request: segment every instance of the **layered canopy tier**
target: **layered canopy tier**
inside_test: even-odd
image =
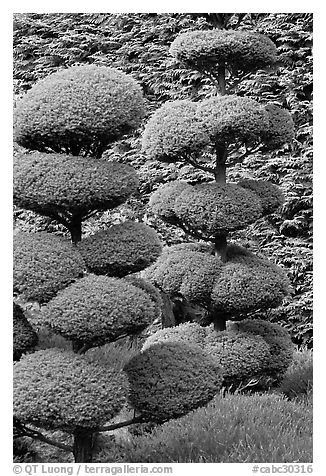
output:
[[[275,44],[266,36],[255,32],[214,29],[210,30],[191,31],[180,34],[173,42],[170,47],[170,53],[179,61],[191,68],[201,71],[216,69],[218,65],[225,65],[229,71],[253,71],[270,65],[276,62],[277,58],[277,50]]]
[[[15,139],[20,145],[32,150],[60,152],[75,155],[87,155],[100,157],[110,142],[115,140],[139,126],[144,115],[144,102],[141,88],[133,78],[118,70],[102,66],[90,65],[72,67],[59,71],[36,83],[18,103],[14,115]]]
[[[230,318],[236,319],[239,315],[261,308],[271,308],[279,306],[289,291],[289,281],[283,270],[267,260],[258,257],[244,248],[234,245],[227,245],[227,262],[222,262],[219,257],[211,254],[211,247],[199,245],[192,244],[191,248],[187,245],[178,245],[165,249],[157,261],[143,272],[145,278],[172,297],[177,296],[182,296],[188,301],[194,304],[198,304],[217,313],[225,313]]]
[[[147,123],[143,136],[143,150],[150,158],[164,161],[189,160],[198,159],[205,150],[215,150],[217,144],[234,144],[238,147],[245,145],[255,145],[262,142],[270,148],[277,147],[292,140],[294,133],[293,121],[289,112],[274,105],[265,106],[252,99],[231,95],[214,97],[196,103],[188,100],[182,100],[167,102],[156,111]]]
[[[283,196],[278,187],[269,182],[245,179],[236,184],[218,184],[214,182],[192,186],[182,181],[170,182],[158,188],[151,197],[149,207],[152,212],[170,224],[180,226],[194,236],[206,240],[214,240],[217,235],[244,228],[262,216],[275,211],[283,202]]]

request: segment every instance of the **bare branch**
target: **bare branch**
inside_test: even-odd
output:
[[[98,428],[97,430],[98,432],[111,431],[133,424],[138,423],[144,423],[149,422],[149,420],[145,420],[143,416],[138,416],[128,420],[114,424]]]
[[[73,447],[60,442],[58,442],[47,437],[40,432],[27,427],[26,425],[19,421],[15,420],[14,427],[18,426],[19,428],[19,433],[17,436],[21,437],[24,436],[44,442],[48,444],[59,448],[63,450],[71,452],[73,451]]]

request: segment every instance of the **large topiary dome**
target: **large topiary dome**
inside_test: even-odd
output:
[[[134,409],[152,421],[160,423],[169,419],[179,417],[209,402],[219,390],[222,382],[221,369],[209,356],[198,347],[177,343],[171,343],[156,344],[146,349],[139,355],[132,358],[124,368],[127,374],[130,386],[129,395],[129,400]]]
[[[103,276],[88,275],[63,290],[43,308],[42,315],[43,322],[54,331],[75,342],[83,345],[96,346],[115,340],[119,337],[139,332],[154,321],[157,316],[157,307],[147,292],[131,284],[124,280]]]
[[[263,136],[264,141],[269,148],[275,148],[279,147],[283,144],[288,143],[292,141],[294,137],[294,122],[291,115],[289,111],[278,106],[273,104],[269,104],[265,106],[268,117],[268,127]]]
[[[19,360],[24,353],[32,349],[37,345],[38,341],[38,337],[36,333],[31,325],[25,316],[23,311],[20,306],[13,302],[13,360]]]
[[[233,70],[252,71],[269,65],[275,63],[277,56],[277,50],[275,44],[267,37],[261,34],[254,32],[214,29],[207,31],[193,31],[180,34],[172,43],[170,47],[170,52],[175,58],[184,63],[189,67],[200,70],[204,70],[216,68],[216,64],[224,63],[228,70]]]
[[[85,268],[84,260],[77,250],[72,247],[68,240],[58,236],[44,232],[32,233],[20,232],[14,236],[13,248],[14,252],[13,257],[13,276],[14,292],[20,294],[24,299],[36,301],[43,303],[48,301],[56,295],[58,291],[64,288],[77,279],[82,276]]]
[[[162,246],[158,236],[155,231],[145,224],[127,221],[121,224],[114,225],[107,230],[98,232],[84,239],[78,244],[78,248],[86,263],[89,270],[96,274],[105,274],[109,276],[122,277],[128,274],[140,271],[148,266],[156,260],[162,251]]]
[[[67,156],[63,154],[47,154],[35,152],[30,154],[19,154],[14,161],[14,203],[19,206],[42,214],[51,216],[55,213],[68,214],[66,218],[69,222],[69,214],[85,215],[91,210],[104,210],[115,207],[123,202],[137,189],[138,181],[134,169],[127,165],[98,159]]]
[[[67,351],[54,348],[39,351],[23,357],[19,362],[14,365],[14,376],[13,381],[14,397],[13,408],[14,416],[23,422],[52,430],[57,429],[70,432],[83,428],[95,430],[118,414],[125,402],[127,383],[125,376],[121,373],[104,366],[88,361],[83,357]]]
[[[61,152],[76,155],[88,155],[100,157],[108,144],[139,126],[144,114],[144,103],[141,88],[133,78],[118,70],[103,66],[87,65],[73,67],[59,71],[36,83],[18,103],[15,112],[14,122],[15,130],[15,140],[21,145],[32,150]]]

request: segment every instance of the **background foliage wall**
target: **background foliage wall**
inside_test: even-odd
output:
[[[281,214],[263,218],[235,236],[246,246],[255,252],[261,252],[288,270],[294,294],[278,309],[270,312],[270,318],[287,326],[298,344],[312,345],[312,28],[312,14],[277,14],[230,14],[226,19],[232,29],[254,29],[269,36],[277,45],[279,57],[278,69],[271,71],[260,70],[254,73],[231,77],[230,88],[239,95],[248,96],[262,103],[272,102],[290,111],[295,121],[296,135],[292,148],[281,148],[273,152],[259,151],[242,162],[241,173],[236,154],[230,158],[229,179],[252,178],[270,180],[281,186],[286,198]],[[65,13],[43,14],[30,13],[14,15],[14,78],[15,96],[21,96],[38,80],[57,70],[76,64],[94,63],[115,67],[134,76],[142,85],[148,104],[149,115],[165,100],[186,98],[196,100],[212,96],[215,92],[208,80],[200,74],[181,67],[169,56],[169,46],[180,32],[197,29],[212,29],[215,25],[217,14],[72,14]],[[132,164],[142,176],[139,198],[123,206],[115,220],[120,221],[129,218],[143,219],[149,194],[162,183],[177,178],[184,178],[195,183],[208,180],[203,173],[194,172],[184,164],[162,165],[146,163],[140,152],[139,130],[130,141],[120,141],[108,152],[121,162],[133,155]],[[15,215],[17,227],[24,228],[31,226],[43,229],[45,225],[30,214],[22,213],[18,210]],[[182,242],[185,238],[173,229],[153,223],[168,244]],[[108,216],[101,214],[98,227]]]

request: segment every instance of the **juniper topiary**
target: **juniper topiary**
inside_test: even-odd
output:
[[[145,224],[129,222],[113,225],[82,240],[82,222],[99,211],[109,210],[125,202],[138,186],[137,176],[130,166],[100,158],[112,142],[139,126],[144,113],[144,102],[140,88],[132,78],[114,69],[92,65],[69,68],[54,74],[35,85],[18,103],[15,113],[15,140],[30,151],[16,154],[14,165],[14,203],[18,206],[52,218],[63,225],[70,232],[72,244],[62,237],[44,233],[20,233],[15,237],[14,276],[15,292],[26,300],[36,300],[41,306],[37,321],[43,326],[71,341],[73,352],[55,349],[36,352],[34,356],[24,356],[14,367],[14,409],[16,422],[22,433],[74,453],[76,463],[92,461],[92,454],[97,433],[137,423],[178,417],[208,402],[219,389],[221,378],[216,371],[217,364],[204,359],[201,349],[176,350],[173,357],[170,347],[160,346],[159,355],[150,351],[153,361],[147,361],[145,368],[139,369],[143,354],[130,365],[131,394],[138,395],[140,389],[145,402],[157,402],[160,414],[155,415],[155,408],[145,407],[137,397],[132,399],[137,415],[133,419],[104,426],[122,409],[128,393],[126,375],[117,368],[108,368],[85,359],[83,355],[88,349],[137,335],[163,315],[163,303],[159,291],[137,273],[155,262],[163,250],[158,235]],[[175,385],[169,399],[157,399],[159,389],[163,388],[172,374],[185,367],[183,382],[189,381],[187,386]],[[73,446],[54,441],[26,425],[65,432],[73,436]],[[166,354],[167,360],[157,378],[157,387],[152,385],[150,372]],[[26,325],[20,337],[19,357],[31,343],[26,340]],[[201,387],[196,388],[199,373],[202,377]]]
[[[19,360],[24,353],[33,349],[37,345],[38,341],[38,337],[32,326],[27,319],[21,307],[15,303],[13,303],[13,360]]]

